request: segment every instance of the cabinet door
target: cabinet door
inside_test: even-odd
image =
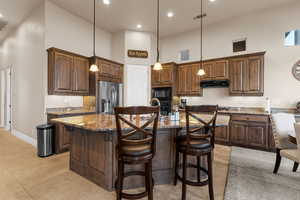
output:
[[[87,59],[79,57],[74,57],[74,68],[73,75],[74,73],[73,84],[73,90],[77,93],[81,93],[88,94],[89,92],[89,62]]]
[[[247,136],[247,123],[235,121],[231,121],[230,126],[230,139],[232,144],[240,145],[244,145],[244,147],[247,143]]]
[[[230,94],[236,95],[237,94],[242,94],[243,92],[243,71],[246,64],[246,60],[244,59],[234,59],[230,61],[229,71],[230,85]]]
[[[173,82],[173,67],[168,65],[164,66],[163,65],[163,70],[160,71],[160,84],[172,84]]]
[[[218,142],[229,142],[229,138],[228,127],[226,126],[222,127],[216,127],[215,132],[215,140]]]
[[[100,76],[109,77],[113,77],[114,73],[115,75],[114,68],[111,66],[113,65],[109,62],[104,60],[98,60],[99,74]]]
[[[69,132],[64,125],[60,124],[58,126],[59,130],[56,132],[60,135],[58,135],[59,139],[59,145],[58,152],[63,152],[69,150],[70,144],[70,134]]]
[[[178,72],[178,84],[177,91],[178,95],[185,95],[186,91],[186,87],[187,75],[187,67],[183,65],[184,66],[179,66],[178,69],[177,74]]]
[[[194,95],[202,95],[203,91],[201,87],[200,86],[201,77],[198,75],[197,74],[200,68],[200,64],[193,64],[191,67],[190,71],[191,75],[191,94]]]
[[[215,63],[213,62],[204,62],[202,67],[205,72],[205,76],[204,74],[201,79],[204,80],[212,80],[213,78],[213,68]]]
[[[248,122],[247,133],[247,142],[248,146],[256,148],[255,147],[266,149],[268,148],[267,144],[268,130],[267,126],[269,126],[265,123]]]
[[[115,78],[117,82],[123,82],[123,69],[121,65],[116,64],[114,65],[115,71]]]
[[[73,56],[57,52],[55,52],[54,71],[54,84],[55,86],[54,91],[57,92],[72,92],[73,86],[72,88],[73,82],[73,75],[72,77],[73,71]]]
[[[216,61],[214,66],[213,69],[213,75],[214,79],[219,80],[224,80],[228,79],[228,61],[226,60],[222,60],[220,61]]]
[[[255,93],[253,94],[258,94],[263,93],[263,60],[261,56],[258,56],[254,57],[249,57],[247,60],[247,65],[245,66],[244,75],[244,93],[248,94]]]
[[[153,70],[152,68],[151,74],[152,86],[159,86],[160,84],[160,70]]]

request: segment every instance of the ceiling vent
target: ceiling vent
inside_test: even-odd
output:
[[[2,31],[5,27],[7,25],[7,21],[0,20],[0,31]]]

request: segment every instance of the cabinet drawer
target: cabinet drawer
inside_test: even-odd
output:
[[[268,116],[264,116],[250,115],[232,115],[231,118],[232,121],[249,121],[262,122],[266,122],[266,124],[269,120],[269,117]]]

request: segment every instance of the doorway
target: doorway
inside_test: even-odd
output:
[[[1,96],[0,99],[1,103],[0,124],[1,127],[5,128],[5,130],[10,131],[11,129],[11,68],[5,68],[7,69],[0,70],[0,87],[1,91],[0,92]]]
[[[149,75],[149,71],[150,67],[145,65],[127,65],[126,73],[126,77],[127,81],[126,85],[126,105],[129,106],[149,106],[150,88]]]

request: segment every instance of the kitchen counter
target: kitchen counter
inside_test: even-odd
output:
[[[49,115],[64,116],[72,115],[76,115],[83,114],[81,115],[89,114],[93,114],[97,112],[94,110],[87,109],[81,108],[83,109],[71,109],[73,110],[64,109],[58,110],[60,109],[55,110],[51,110],[47,111],[48,116]]]
[[[70,169],[80,175],[109,191],[114,190],[114,185],[116,178],[117,166],[116,151],[117,143],[115,119],[114,115],[92,114],[93,115],[78,116],[53,119],[51,121],[62,125],[69,132],[70,138]],[[174,175],[175,151],[176,146],[175,142],[178,135],[184,134],[185,128],[184,130],[185,124],[184,115],[181,115],[181,121],[172,121],[167,118],[159,121],[156,142],[156,153],[153,159],[153,177],[155,180],[155,184],[172,184]],[[124,189],[144,187],[144,178],[136,176],[126,178]],[[229,116],[219,115],[217,119],[217,124],[220,129],[228,126],[229,122]],[[133,119],[131,122],[139,126],[144,124],[145,119],[137,117],[137,119]],[[202,166],[206,167],[206,160],[201,157]],[[202,120],[209,120],[208,116],[202,116]],[[141,166],[136,166],[135,169],[142,170]],[[195,122],[193,119],[191,122],[191,128]],[[194,163],[195,161],[189,158],[189,162]],[[124,130],[130,127],[124,126]],[[194,173],[190,177],[195,178]]]
[[[114,115],[97,114],[93,114],[91,115],[77,116],[64,118],[52,119],[52,122],[59,123],[61,123],[65,125],[83,129],[95,132],[101,132],[114,131],[116,130],[115,117]],[[183,128],[186,126],[185,120],[185,116],[181,113],[181,120],[179,121],[171,121],[168,116],[160,120],[158,125],[158,129]],[[228,126],[230,119],[230,117],[225,115],[218,115],[216,124],[218,125],[216,126]],[[134,120],[136,125],[141,125],[148,120],[144,120],[143,121],[142,116],[140,120]],[[208,122],[211,118],[209,115],[201,115],[201,119]],[[190,123],[191,127],[196,124],[199,124],[194,120],[192,119]],[[124,126],[124,129],[130,128],[128,126]]]

